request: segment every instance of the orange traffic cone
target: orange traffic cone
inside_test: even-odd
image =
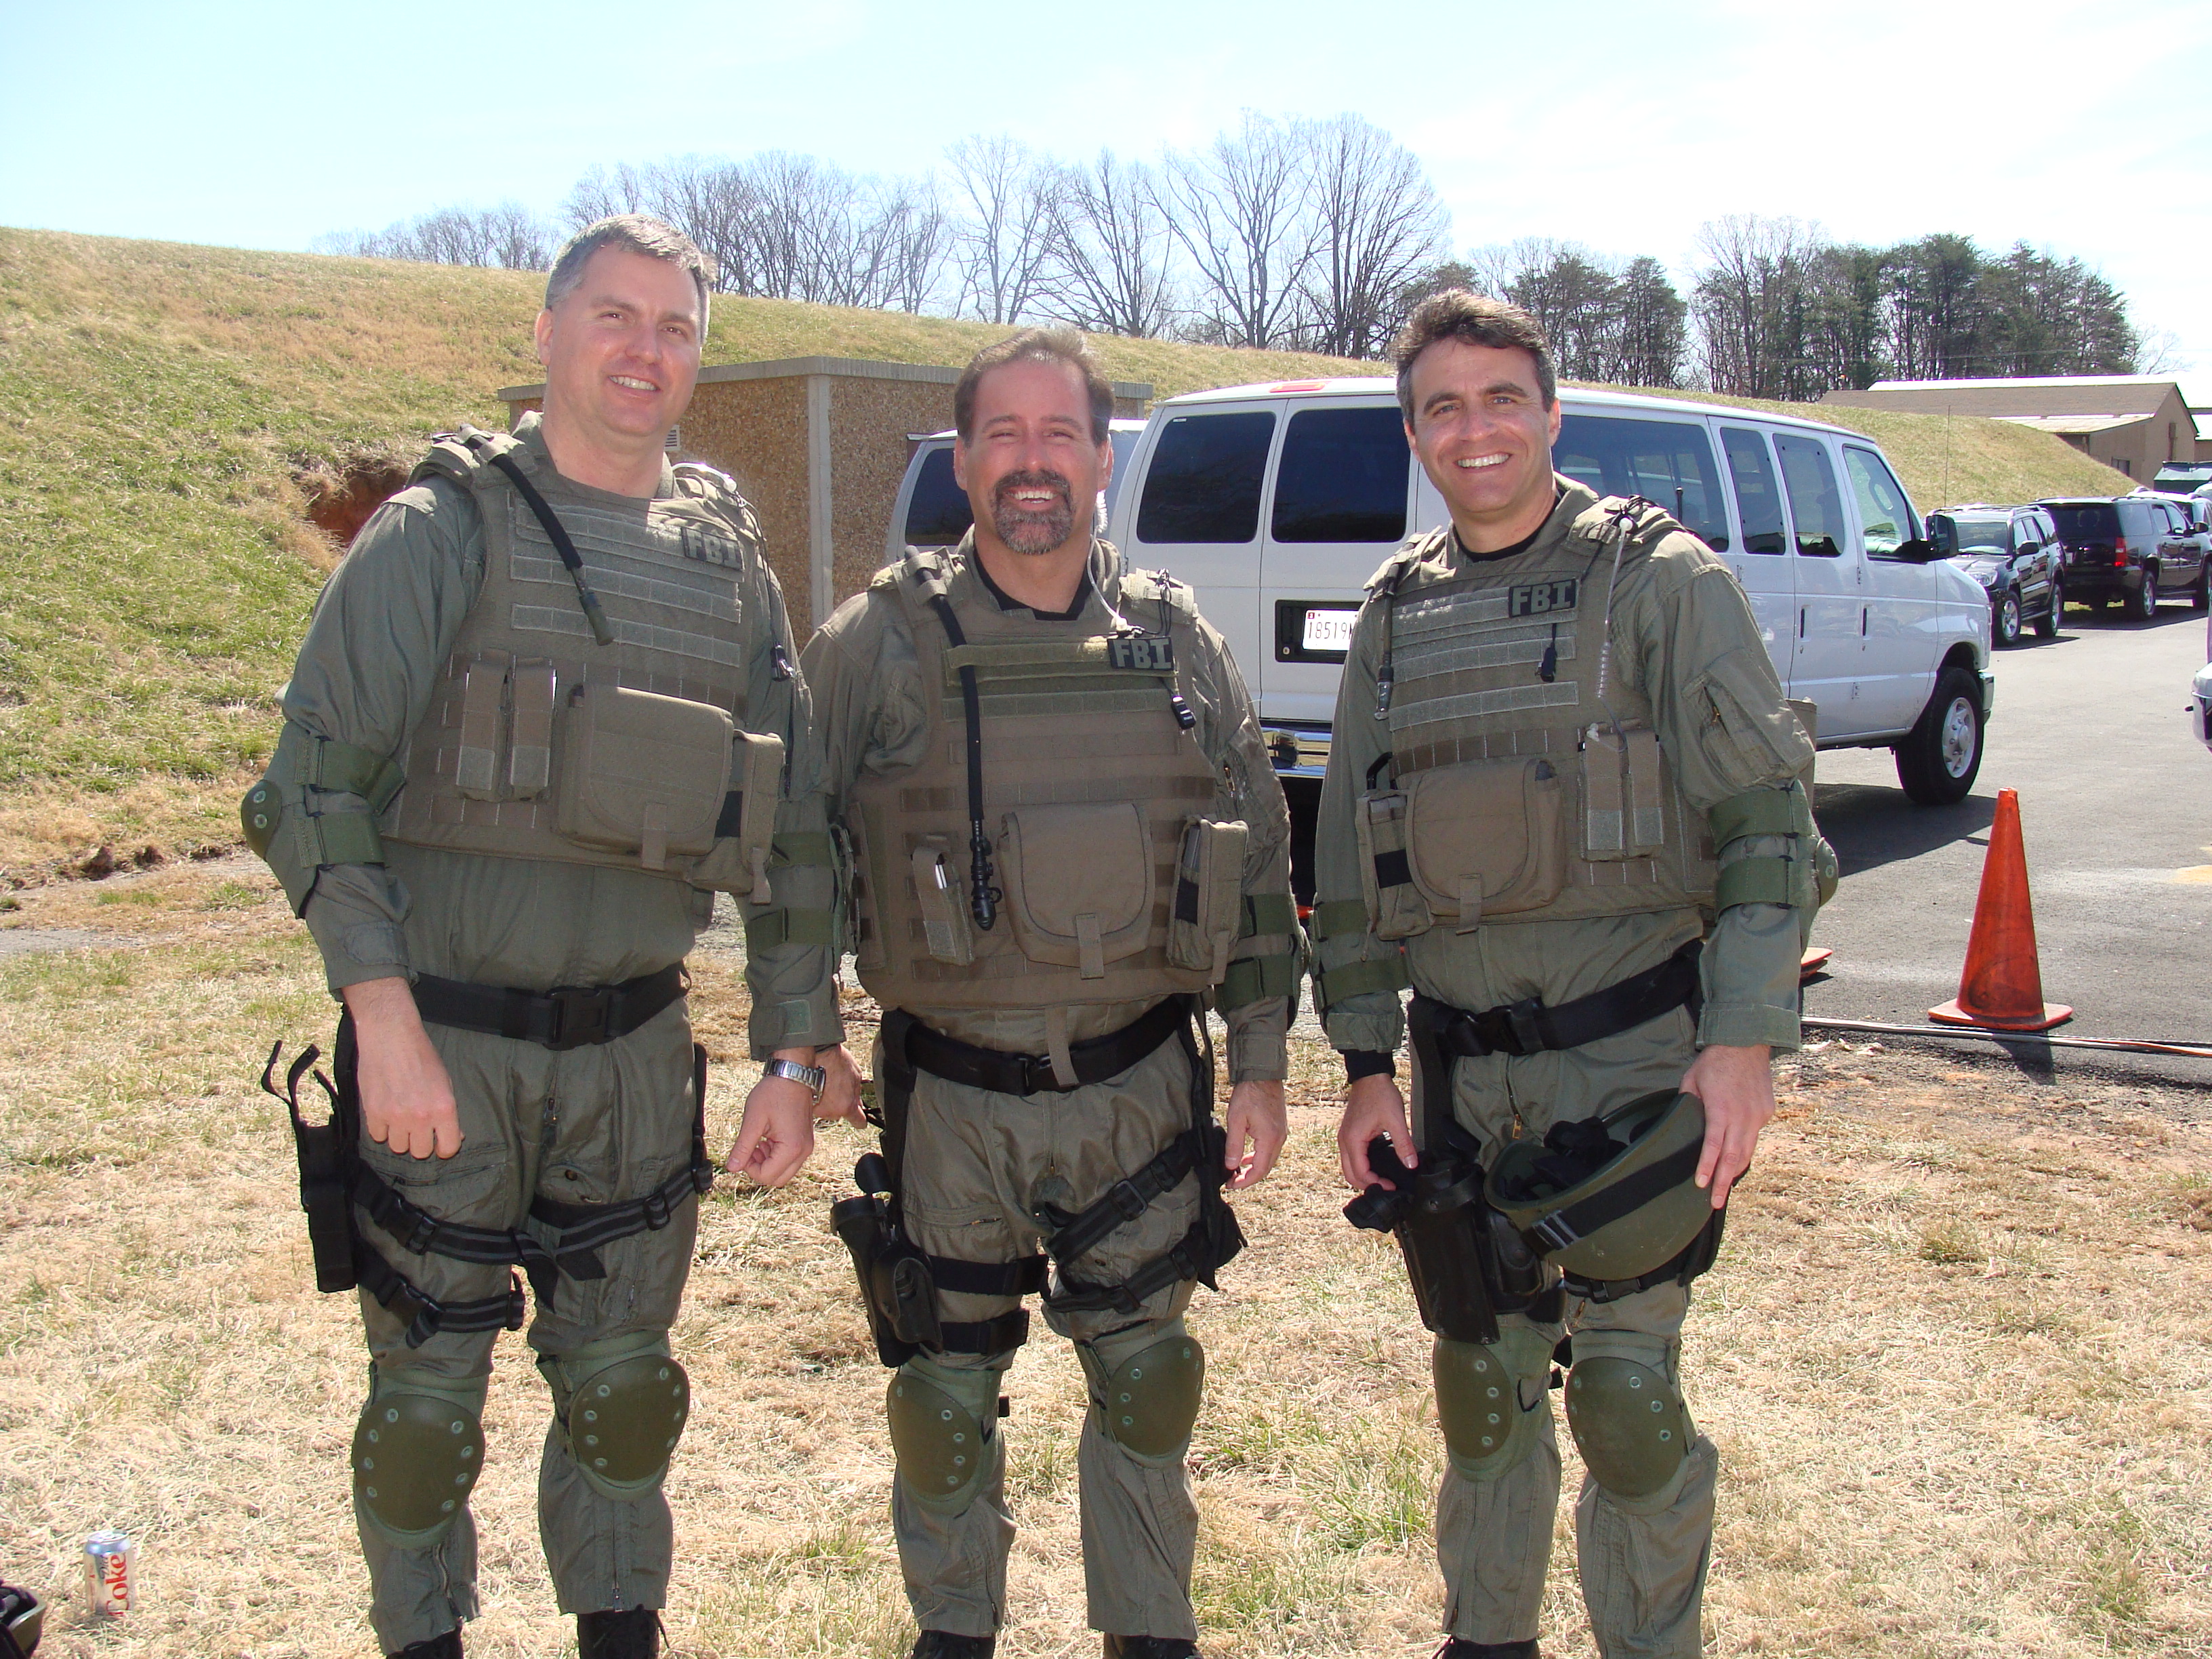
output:
[[[1960,987],[1956,999],[1929,1011],[1929,1018],[1943,1024],[1978,1025],[2023,1032],[2045,1031],[2071,1018],[2071,1007],[2044,1003],[2016,791],[2004,788],[1999,792]]]

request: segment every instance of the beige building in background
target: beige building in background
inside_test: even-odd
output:
[[[2146,483],[2168,461],[2192,462],[2212,447],[2200,442],[2197,422],[2174,380],[2149,377],[2081,376],[1927,381],[1882,381],[1864,391],[1831,391],[1822,403],[1917,413],[1996,418],[2049,431],[2094,459]]]
[[[890,516],[915,439],[951,428],[957,369],[939,366],[813,356],[702,368],[693,399],[671,443],[680,458],[701,460],[731,474],[759,515],[768,554],[801,638],[827,618],[837,603],[864,587],[882,562]],[[1141,417],[1153,392],[1150,384],[1115,382],[1116,417]],[[511,425],[524,412],[542,406],[543,384],[503,388]]]

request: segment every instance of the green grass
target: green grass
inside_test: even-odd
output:
[[[505,418],[497,388],[539,378],[529,343],[540,279],[524,274],[0,229],[0,875],[34,875],[102,842],[158,840],[175,848],[235,842],[234,799],[274,742],[274,707],[331,552],[303,523],[294,473],[361,446],[416,446],[424,434],[464,419],[489,425]],[[1996,422],[1822,408],[1816,414],[1879,437],[1917,499],[2018,498],[2062,489],[2124,489],[2126,482],[2044,434]],[[719,363],[818,354],[957,366],[1004,329],[982,324],[768,301],[725,299],[715,303],[707,360]],[[1103,338],[1097,347],[1114,378],[1151,382],[1158,394],[1294,375],[1375,372],[1337,359]]]

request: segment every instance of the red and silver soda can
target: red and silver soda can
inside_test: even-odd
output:
[[[128,1537],[119,1531],[100,1530],[89,1535],[85,1543],[87,1601],[94,1618],[118,1618],[129,1613],[135,1595],[135,1551]]]

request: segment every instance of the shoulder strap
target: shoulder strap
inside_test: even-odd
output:
[[[675,464],[671,470],[678,495],[712,508],[742,541],[758,552],[763,541],[756,512],[730,476],[704,463],[688,461]]]
[[[430,477],[441,477],[471,490],[482,481],[485,467],[521,447],[511,434],[488,433],[465,424],[454,432],[434,434],[430,449],[410,473],[410,483],[420,483]]]

